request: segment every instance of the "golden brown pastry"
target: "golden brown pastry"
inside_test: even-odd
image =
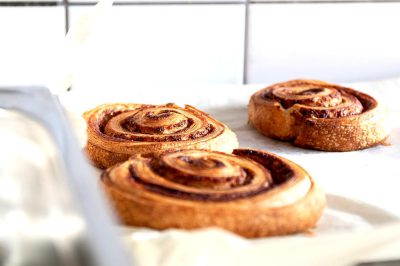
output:
[[[388,129],[385,120],[386,115],[384,110],[373,97],[349,88],[314,80],[292,80],[267,87],[253,94],[250,100],[248,110],[249,119],[253,126],[261,133],[266,136],[279,139],[292,141],[298,147],[328,151],[349,151],[367,148],[381,143],[388,135]]]
[[[157,105],[115,103],[101,105],[83,114],[87,124],[88,141],[86,148],[87,153],[92,162],[98,167],[105,168],[126,160],[134,154],[150,155],[168,150],[184,149],[188,148],[195,149],[208,149],[229,152],[238,147],[238,142],[235,134],[225,125],[199,110],[187,104],[183,109],[175,104]]]
[[[191,229],[212,226],[218,226],[248,238],[288,234],[302,232],[314,226],[320,217],[325,206],[325,198],[324,194],[307,172],[293,162],[268,152],[251,149],[235,149],[232,154],[203,150],[185,150],[165,153],[151,158],[138,155],[132,157],[127,161],[116,165],[108,169],[102,174],[101,182],[122,222],[127,225],[150,227],[157,229],[176,228]]]

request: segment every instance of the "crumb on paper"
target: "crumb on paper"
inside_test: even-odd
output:
[[[305,236],[310,237],[316,237],[316,232],[311,229],[308,229],[304,231]]]
[[[380,144],[384,146],[389,146],[393,145],[389,142],[388,138],[384,138],[386,139],[382,140]]]

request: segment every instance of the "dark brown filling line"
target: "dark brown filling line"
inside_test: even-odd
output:
[[[181,132],[192,125],[194,123],[192,119],[182,120],[175,124],[172,124],[167,126],[151,127],[141,126],[135,123],[135,122],[128,118],[124,121],[122,121],[122,127],[126,130],[133,133],[137,133],[146,134],[145,132],[151,132],[155,134],[158,133],[162,134],[163,133],[168,130],[172,130],[174,128],[179,128],[185,126],[185,128],[180,130],[174,133],[176,133]]]
[[[255,196],[270,190],[273,186],[270,185],[265,187],[261,187],[256,190],[237,193],[228,193],[230,194],[218,193],[209,194],[203,193],[192,193],[181,191],[171,188],[166,187],[161,185],[149,183],[140,178],[134,171],[134,169],[130,168],[130,177],[144,188],[149,191],[166,196],[182,199],[189,200],[200,201],[204,201],[223,202],[245,198]]]
[[[250,159],[257,162],[263,166],[270,171],[273,180],[273,184],[280,185],[288,181],[294,177],[294,171],[289,167],[281,160],[266,153],[260,152],[256,150],[246,149],[235,149],[232,153],[236,155]]]
[[[149,183],[139,177],[141,176],[136,173],[133,167],[129,167],[130,177],[135,182],[141,185],[146,190],[169,197],[197,201],[202,201],[223,202],[241,199],[256,196],[266,192],[294,178],[294,171],[290,168],[282,161],[275,157],[253,150],[240,150],[234,150],[234,154],[253,160],[261,164],[270,171],[273,180],[273,184],[265,183],[254,190],[232,193],[220,193],[216,192],[211,194],[203,193],[193,193],[181,191],[157,184]],[[250,183],[252,179],[248,179],[241,185],[244,186]],[[247,171],[245,171],[247,175],[251,174]]]
[[[207,123],[203,117],[200,117],[201,121],[207,125],[199,129],[194,132],[189,134],[185,134],[185,129],[189,127],[195,122],[191,119],[189,119],[189,124],[186,128],[176,132],[177,135],[158,135],[138,136],[131,134],[127,134],[115,132],[112,136],[113,137],[126,140],[145,142],[171,142],[180,141],[195,140],[206,136],[215,132],[216,128],[213,124]],[[108,110],[103,116],[99,125],[99,129],[101,133],[107,135],[105,132],[105,128],[108,122],[111,118],[116,116],[124,112],[133,110],[117,111]],[[177,126],[176,124],[171,126]]]
[[[299,93],[296,94],[298,95],[308,95],[317,94],[322,92],[325,90],[322,88],[310,88],[312,89],[308,89],[303,91]]]
[[[187,163],[197,167],[208,167],[211,165],[206,165],[204,160],[203,160],[196,158],[195,159],[189,156],[180,156],[177,158]],[[218,160],[213,159],[206,162],[211,163],[212,163],[212,167],[217,168],[221,168],[225,166],[225,164]]]
[[[364,102],[355,95],[346,92],[336,88],[337,93],[342,95],[342,97],[347,97],[352,103],[351,105],[341,106],[340,104],[336,106],[326,106],[328,107],[323,106],[324,101],[325,102],[329,103],[331,100],[336,99],[338,95],[334,94],[321,97],[317,99],[283,99],[274,95],[273,93],[273,89],[269,90],[262,95],[263,98],[269,100],[274,100],[279,102],[283,108],[288,109],[295,104],[310,105],[305,107],[301,107],[299,111],[304,117],[325,118],[335,118],[346,117],[356,115],[361,113],[368,109],[368,106],[365,106]],[[323,88],[312,88],[304,91],[300,95],[310,95],[321,92]],[[315,103],[320,103],[320,105]]]
[[[157,114],[156,114],[153,112],[147,112],[145,116],[146,117],[153,120],[159,120],[164,119],[170,116],[171,116],[172,111],[168,110],[163,110],[161,111]]]
[[[99,131],[103,134],[105,134],[105,128],[109,120],[115,116],[116,116],[122,113],[128,111],[132,111],[130,110],[120,111],[108,110],[104,112],[103,112],[100,120],[99,127]]]
[[[157,174],[173,182],[192,187],[203,188],[212,188],[225,187],[233,188],[242,186],[248,184],[253,180],[253,176],[247,170],[242,168],[238,174],[234,176],[229,176],[216,178],[205,176],[186,174],[168,165],[157,159],[150,160],[151,169]],[[222,166],[225,164],[219,162]]]
[[[335,92],[328,95],[318,96],[313,97],[315,98],[299,99],[287,99],[276,96],[273,92],[274,90],[272,89],[263,94],[263,98],[265,99],[278,101],[285,109],[289,109],[291,107],[296,104],[300,104],[312,107],[334,107],[328,105],[334,100],[339,100],[341,96],[339,91],[335,91]],[[307,95],[312,95],[311,91],[316,90],[322,90],[321,88],[318,88],[314,89],[310,89],[297,94],[291,94],[294,95],[304,96]]]

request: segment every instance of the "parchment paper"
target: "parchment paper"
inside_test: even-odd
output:
[[[135,258],[138,265],[224,265],[278,265],[350,265],[356,260],[377,257],[400,257],[400,225],[396,218],[400,215],[400,197],[399,192],[400,166],[400,105],[398,101],[400,94],[400,78],[382,81],[345,84],[376,97],[389,110],[389,119],[392,129],[389,139],[390,146],[383,145],[360,151],[340,153],[314,151],[297,148],[288,143],[274,140],[261,136],[247,123],[247,104],[251,94],[265,86],[264,84],[240,86],[215,85],[152,87],[144,86],[133,88],[111,88],[106,91],[96,91],[96,87],[72,91],[61,96],[61,100],[70,116],[83,145],[85,141],[85,125],[79,118],[82,112],[99,104],[109,102],[127,102],[160,104],[174,102],[180,105],[189,104],[207,112],[227,125],[237,134],[241,147],[251,147],[263,149],[279,154],[301,165],[323,186],[328,195],[328,207],[314,235],[302,235],[254,240],[247,240],[219,229],[208,229],[189,232],[180,230],[169,230],[162,232],[145,229],[122,228],[121,234]]]

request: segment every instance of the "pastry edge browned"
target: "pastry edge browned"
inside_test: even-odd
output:
[[[205,208],[201,209],[195,209],[185,206],[169,206],[161,202],[153,203],[151,208],[146,204],[137,204],[127,203],[124,194],[117,190],[103,185],[107,194],[110,199],[118,217],[123,224],[140,227],[148,227],[160,230],[172,228],[185,229],[197,229],[209,227],[219,227],[247,238],[256,238],[270,236],[285,235],[304,232],[315,226],[322,214],[325,204],[325,198],[319,187],[314,183],[307,196],[294,204],[287,206],[266,211],[255,211],[249,210],[240,214],[220,208],[214,210]],[[146,210],[143,214],[142,210]],[[170,218],[173,216],[177,218]]]
[[[298,200],[287,205],[267,209],[262,206],[262,202],[252,201],[252,197],[235,202],[231,202],[233,208],[228,208],[223,204],[215,202],[210,202],[199,205],[195,204],[191,205],[188,201],[171,206],[167,200],[161,200],[158,198],[147,197],[138,193],[138,195],[130,195],[116,188],[106,179],[102,176],[101,183],[118,217],[123,224],[139,227],[148,227],[160,230],[172,228],[185,229],[197,229],[209,227],[218,227],[230,231],[247,238],[256,238],[306,232],[317,224],[321,216],[326,205],[326,200],[325,195],[322,189],[309,175],[305,173],[310,182],[310,186],[306,194]],[[235,206],[241,201],[253,202],[251,205],[247,204],[245,210],[239,205]],[[303,171],[297,164],[277,156],[292,166]],[[236,211],[240,208],[240,213]]]
[[[146,145],[138,145],[134,152],[130,153],[123,153],[111,151],[105,147],[98,146],[92,143],[91,139],[89,137],[85,150],[87,155],[92,163],[97,167],[103,169],[107,168],[120,162],[126,161],[131,155],[140,154],[147,156],[151,156],[168,150],[195,149],[206,149],[230,153],[239,146],[239,144],[236,136],[229,128],[225,126],[222,133],[218,136],[212,139],[204,141],[181,142],[171,143],[173,142],[165,143],[149,143]],[[124,146],[124,142],[112,144],[117,146]],[[96,138],[99,136],[91,136],[91,138]]]
[[[329,118],[305,118],[298,114],[296,105],[288,109],[284,109],[278,102],[272,101],[261,101],[258,99],[260,90],[251,96],[248,108],[248,112],[249,122],[262,134],[268,137],[284,140],[292,141],[294,145],[305,148],[327,151],[350,151],[363,149],[378,145],[384,141],[389,135],[389,129],[386,119],[386,111],[378,102],[374,108],[357,115],[333,119]],[[352,90],[354,93],[366,96],[368,96],[360,92]],[[326,82],[320,82],[323,85]],[[319,82],[314,80],[311,82]]]

